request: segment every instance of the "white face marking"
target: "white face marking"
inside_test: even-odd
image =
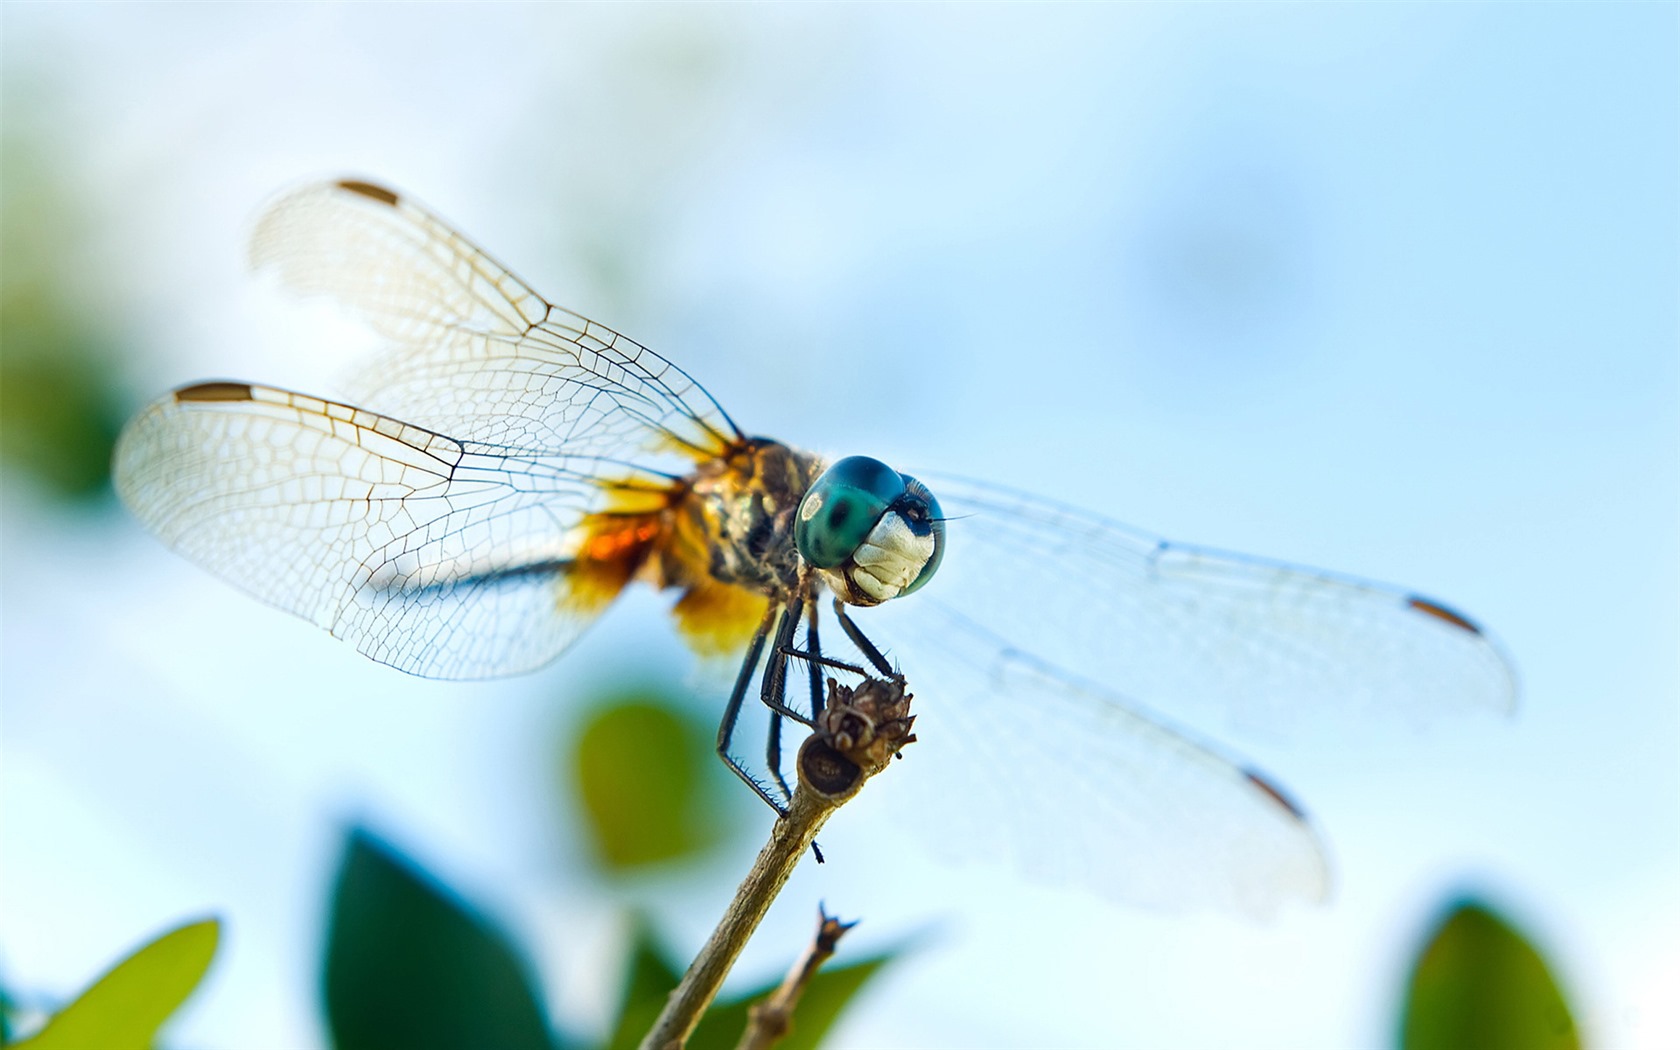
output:
[[[932,534],[916,536],[900,513],[885,514],[852,556],[855,566],[847,575],[853,585],[877,603],[894,598],[914,581],[933,554],[935,542]]]

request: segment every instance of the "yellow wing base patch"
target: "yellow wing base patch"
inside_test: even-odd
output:
[[[663,510],[645,513],[600,512],[586,516],[579,526],[582,534],[566,576],[567,587],[560,601],[568,610],[585,615],[598,614],[618,596],[626,585],[639,577],[657,587],[683,591],[672,610],[679,633],[696,654],[709,657],[733,654],[746,645],[761,622],[769,605],[766,595],[710,578],[693,536],[684,537],[688,542],[672,542],[683,529],[671,527],[671,516]]]
[[[567,585],[560,603],[569,610],[588,615],[597,614],[611,603],[640,570],[665,532],[660,514],[630,515],[602,513],[587,515],[580,525],[583,535],[566,576]]]

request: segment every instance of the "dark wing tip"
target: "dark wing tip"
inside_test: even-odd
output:
[[[340,180],[337,184],[341,189],[364,196],[389,206],[397,206],[400,197],[394,192],[381,186],[363,181],[355,180]]]
[[[1248,781],[1264,793],[1296,819],[1304,821],[1306,816],[1303,810],[1277,786],[1253,770],[1245,769],[1241,771]]]
[[[236,402],[253,400],[251,384],[220,381],[212,381],[185,386],[174,391],[174,397],[177,402]]]
[[[1423,597],[1414,595],[1407,599],[1407,603],[1410,608],[1471,633],[1479,636],[1484,634],[1478,625],[1463,615],[1448,607]]]

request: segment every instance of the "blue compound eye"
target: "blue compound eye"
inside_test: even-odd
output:
[[[886,511],[907,492],[906,479],[885,464],[871,457],[853,456],[838,460],[813,483],[801,501],[794,527],[794,538],[797,549],[806,562],[819,569],[833,569],[846,563],[864,542]]]
[[[933,551],[917,576],[899,595],[900,597],[915,592],[931,579],[942,561],[945,532],[945,521],[939,503],[927,486],[909,475],[901,475],[906,485],[905,495],[898,500],[898,508],[913,530],[919,534],[924,525],[932,536],[934,543]]]

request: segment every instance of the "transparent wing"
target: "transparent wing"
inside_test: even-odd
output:
[[[241,382],[187,386],[154,402],[128,425],[118,442],[113,469],[118,492],[137,517],[173,548],[267,602],[312,620],[374,659],[421,676],[472,679],[514,673],[538,666],[557,655],[593,617],[606,597],[577,591],[571,575],[580,519],[604,499],[597,477],[603,465],[586,457],[513,455],[498,447],[453,438],[361,409]]]
[[[1265,778],[1199,740],[1181,724],[1209,730],[1230,722],[1270,734],[1329,715],[1356,720],[1382,713],[1413,721],[1456,708],[1508,709],[1515,699],[1512,669],[1499,648],[1464,616],[1405,590],[1243,556],[1179,545],[1071,508],[969,480],[918,473],[933,488],[947,517],[947,552],[938,574],[919,594],[857,615],[866,632],[889,647],[917,699],[919,740],[894,778],[910,797],[902,808],[923,824],[926,837],[963,853],[1001,852],[1040,877],[1077,882],[1129,903],[1168,908],[1215,908],[1263,915],[1287,900],[1318,900],[1327,893],[1328,875],[1318,839],[1305,819]]]
[[[1512,666],[1496,643],[1465,617],[1446,606],[1402,589],[1316,570],[1176,543],[1068,507],[964,479],[928,478],[949,518],[945,564],[923,594],[980,626],[1001,648],[1022,651],[1075,676],[1194,724],[1228,723],[1269,733],[1323,718],[1377,716],[1422,721],[1448,710],[1476,708],[1508,711],[1515,701]]]
[[[908,674],[918,716],[918,739],[884,786],[923,842],[964,859],[979,855],[1001,859],[1041,881],[1082,885],[1119,902],[1166,910],[1227,910],[1265,919],[1287,902],[1318,902],[1329,894],[1330,878],[1320,841],[1303,815],[1260,775],[1130,707],[1122,699],[1018,654],[1000,658],[991,640],[942,608],[927,609],[912,635],[894,635],[895,654]]]
[[[623,512],[626,487],[653,490],[741,440],[722,409],[679,368],[619,334],[551,305],[459,233],[410,200],[374,184],[346,180],[309,186],[281,197],[258,220],[251,259],[299,294],[327,296],[368,322],[390,344],[355,384],[361,409],[250,384],[212,383],[183,388],[152,405],[125,430],[115,462],[119,491],[141,520],[190,557],[267,601],[315,621],[377,660],[427,677],[470,678],[516,673],[551,660],[570,642],[622,581],[579,573],[574,560],[586,515],[605,508]]]
[[[279,198],[259,220],[251,248],[253,266],[278,273],[284,285],[301,294],[326,296],[362,317],[392,344],[350,384],[349,399],[372,410],[463,439],[527,451],[554,451],[648,462],[648,454],[680,452],[691,460],[713,456],[742,438],[722,408],[689,376],[661,356],[609,329],[551,304],[462,235],[407,197],[369,183],[347,180],[308,186]]]

